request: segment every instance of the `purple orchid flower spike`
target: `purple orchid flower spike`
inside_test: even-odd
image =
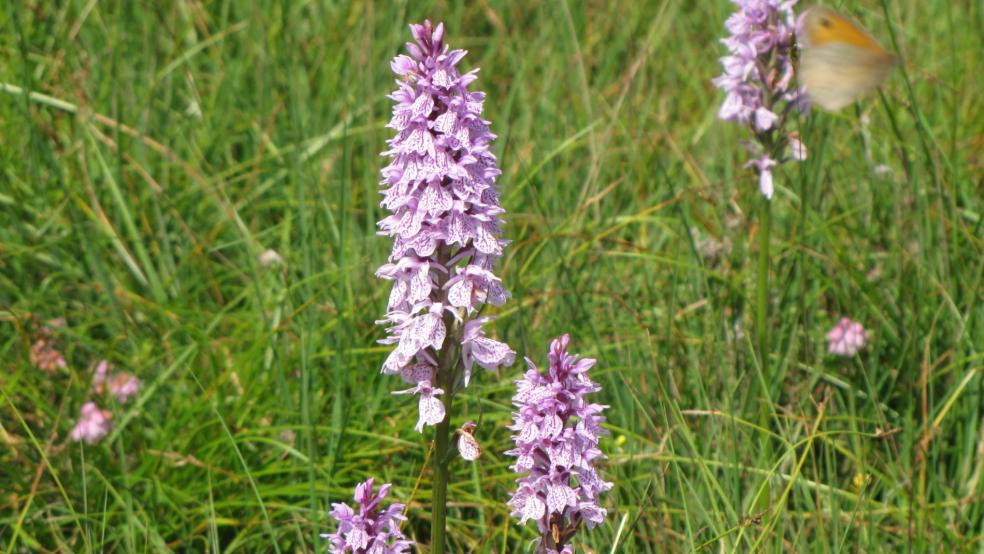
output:
[[[370,478],[357,486],[354,497],[357,504],[358,512],[345,503],[334,503],[330,514],[339,524],[336,533],[320,535],[330,541],[328,552],[332,554],[405,554],[414,543],[406,539],[400,529],[400,523],[406,519],[402,514],[404,504],[394,503],[383,509],[380,505],[389,492],[391,484],[383,484],[375,494],[373,491],[374,479]]]
[[[784,131],[788,115],[794,111],[806,113],[810,106],[804,90],[793,86],[794,66],[792,58],[796,20],[793,8],[798,0],[731,0],[738,8],[724,24],[731,35],[722,40],[730,54],[720,59],[725,72],[713,80],[714,85],[728,93],[718,115],[722,119],[748,126],[756,140],[747,146],[754,157],[746,166],[755,168],[759,178],[760,192],[770,200],[774,191],[772,173],[776,166],[790,159],[804,160],[808,153],[796,133]]]
[[[493,271],[507,241],[501,239],[502,213],[495,181],[500,172],[489,146],[495,137],[482,115],[484,94],[467,90],[476,77],[477,69],[463,74],[456,68],[466,51],[450,49],[444,43],[444,26],[427,21],[422,25],[410,25],[415,42],[406,44],[407,55],[397,55],[391,62],[398,88],[390,96],[396,103],[388,126],[396,132],[383,155],[392,160],[382,172],[382,203],[390,214],[379,222],[380,233],[394,239],[388,262],[378,269],[377,277],[393,282],[386,315],[379,323],[387,326],[388,336],[380,342],[396,345],[381,367],[384,374],[399,374],[413,387],[397,393],[414,393],[420,395],[418,430],[441,422],[447,415],[441,398],[468,384],[474,362],[490,370],[513,363],[516,354],[505,344],[485,336],[482,326],[492,318],[478,316],[485,305],[502,305],[510,296]]]
[[[513,403],[517,410],[511,428],[516,447],[505,454],[517,457],[512,469],[524,475],[517,480],[517,488],[508,503],[521,525],[534,519],[541,534],[539,552],[572,552],[569,540],[582,523],[591,528],[603,522],[607,512],[598,504],[599,494],[611,489],[613,485],[600,477],[595,467],[596,460],[605,459],[598,447],[599,436],[608,433],[600,427],[604,417],[599,414],[608,407],[588,402],[585,397],[602,389],[586,375],[597,360],[568,355],[569,335],[565,335],[551,342],[549,357],[550,366],[547,372],[541,373],[532,361],[527,359],[529,369],[517,385]]]

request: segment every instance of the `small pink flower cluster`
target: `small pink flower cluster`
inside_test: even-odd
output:
[[[66,360],[59,350],[55,347],[54,340],[54,329],[64,326],[64,319],[53,319],[44,324],[40,329],[37,340],[34,342],[30,350],[30,360],[33,365],[49,374],[53,373],[58,369],[62,369],[67,367]]]
[[[92,389],[95,394],[100,395],[107,393],[116,398],[118,402],[125,403],[140,390],[140,382],[133,374],[126,372],[120,372],[110,375],[112,367],[105,359],[96,364],[92,382]],[[79,420],[69,436],[74,442],[84,441],[93,445],[108,434],[112,427],[112,413],[102,409],[94,402],[90,400],[81,407]]]
[[[826,335],[828,342],[828,352],[831,354],[844,357],[849,357],[853,356],[866,345],[868,335],[862,324],[854,321],[844,316]]]
[[[125,403],[139,391],[140,383],[138,379],[133,375],[127,372],[119,372],[114,375],[110,376],[109,373],[111,366],[107,361],[102,360],[96,366],[92,383],[93,390],[98,394],[102,394],[106,391],[113,396],[121,403]]]
[[[97,442],[111,430],[112,426],[112,415],[109,411],[100,409],[94,402],[89,401],[82,406],[80,412],[80,419],[72,431],[70,437],[75,442],[84,441],[91,444]]]

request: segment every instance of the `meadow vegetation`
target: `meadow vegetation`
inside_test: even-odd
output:
[[[487,332],[517,350],[517,363],[494,374],[480,369],[456,401],[455,427],[471,419],[486,453],[477,463],[452,463],[448,519],[449,552],[527,552],[536,531],[509,518],[511,398],[528,356],[543,368],[550,339],[570,332],[573,351],[599,360],[591,375],[604,388],[592,398],[608,406],[602,475],[616,486],[602,497],[607,523],[574,539],[580,552],[977,552],[984,548],[984,102],[980,93],[982,4],[968,0],[870,0],[832,3],[856,16],[903,59],[880,92],[837,114],[816,111],[793,122],[811,155],[776,172],[772,204],[768,358],[756,356],[754,325],[758,188],[738,127],[716,118],[723,96],[714,86],[729,1],[572,2],[316,1],[50,2],[27,0],[0,5],[0,552],[323,552],[330,502],[350,501],[354,485],[371,476],[394,485],[389,497],[408,506],[404,532],[426,549],[430,512],[429,436],[416,433],[416,398],[390,395],[404,384],[378,371],[390,347],[377,344],[390,286],[373,275],[389,254],[390,240],[377,236],[380,176],[394,85],[389,61],[409,38],[408,23],[444,20],[450,46],[469,50],[461,68],[481,67],[474,89],[486,91],[485,117],[492,121],[508,241],[498,274],[512,294]],[[113,429],[94,445],[69,438],[101,359],[141,380],[135,397],[102,399]],[[853,358],[828,356],[824,335],[844,315],[866,326],[869,344]],[[66,361],[41,370],[31,348],[44,336]]]

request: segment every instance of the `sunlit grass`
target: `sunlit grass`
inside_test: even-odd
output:
[[[415,433],[416,402],[389,393],[402,383],[378,373],[388,348],[375,344],[389,289],[372,276],[390,248],[374,231],[392,77],[387,62],[408,38],[406,24],[428,17],[445,21],[451,46],[469,49],[465,67],[481,67],[477,88],[487,92],[510,243],[499,274],[513,294],[489,332],[540,363],[551,338],[569,331],[576,351],[600,360],[592,374],[609,409],[607,524],[575,540],[597,552],[711,552],[974,551],[984,548],[984,180],[984,104],[979,93],[981,5],[941,1],[841,3],[905,60],[878,95],[836,115],[817,112],[797,123],[811,158],[777,175],[772,227],[771,380],[765,381],[752,352],[757,185],[739,143],[742,132],[715,119],[721,96],[712,86],[729,2],[511,3],[218,1],[206,3],[16,2],[0,5],[0,137],[0,550],[5,551],[323,551],[329,503],[350,499],[354,485],[370,475],[394,484],[393,498],[409,504],[407,534],[423,540],[429,533],[428,437]],[[450,552],[524,552],[535,534],[508,519],[510,396],[523,362],[497,375],[482,372],[459,398],[457,421],[476,420],[486,454],[477,465],[455,464],[449,495]],[[138,375],[145,385],[135,402],[111,406],[117,430],[100,444],[81,446],[67,439],[89,390],[92,368],[101,358]],[[824,333],[843,315],[864,323],[873,338],[858,357],[844,361],[825,355]],[[47,376],[28,362],[40,324],[63,316],[68,324],[56,337],[69,367]],[[261,265],[259,255],[275,248],[286,265]]]

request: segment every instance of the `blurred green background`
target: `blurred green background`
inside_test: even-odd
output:
[[[415,399],[389,395],[403,383],[378,373],[388,348],[376,344],[389,287],[372,275],[389,253],[389,240],[377,236],[379,173],[394,85],[388,62],[409,38],[408,23],[444,20],[450,47],[468,49],[462,68],[482,67],[474,89],[487,91],[510,244],[498,272],[513,295],[488,333],[543,364],[549,339],[569,331],[573,350],[600,360],[592,376],[605,387],[595,400],[610,405],[604,474],[616,487],[604,499],[607,524],[575,538],[579,552],[968,552],[984,550],[984,227],[984,105],[980,91],[984,7],[977,1],[921,0],[834,2],[905,59],[879,93],[836,115],[818,112],[795,122],[811,158],[777,173],[772,225],[771,354],[767,379],[751,345],[759,192],[742,145],[746,131],[715,118],[723,95],[713,88],[729,1],[572,2],[172,1],[16,1],[0,4],[0,546],[2,552],[324,552],[330,502],[350,501],[354,484],[371,475],[394,484],[393,499],[410,504],[405,533],[426,543],[430,513],[429,435],[417,435]],[[449,530],[452,552],[527,552],[536,534],[508,517],[510,397],[523,362],[495,374],[481,372],[457,399],[454,424],[477,419],[486,454],[477,464],[454,463]],[[68,439],[82,405],[89,397],[93,366],[102,358],[142,379],[143,389],[129,404],[107,403],[116,427],[101,443],[83,446]],[[826,356],[824,334],[844,314],[867,326],[871,344],[853,359]],[[49,374],[31,365],[30,351],[47,320],[66,320],[49,333],[67,366]],[[263,266],[258,259],[266,248],[279,252],[284,264]]]

